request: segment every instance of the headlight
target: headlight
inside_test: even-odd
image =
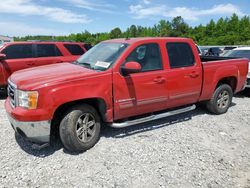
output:
[[[17,90],[17,106],[18,106],[29,109],[35,109],[37,108],[38,98],[38,92],[36,91],[25,91]]]

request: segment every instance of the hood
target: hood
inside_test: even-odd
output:
[[[10,77],[11,82],[13,82],[19,89],[26,90],[34,90],[41,87],[63,82],[64,81],[70,81],[94,74],[98,74],[99,73],[93,70],[87,69],[78,65],[73,64],[69,63],[59,63],[61,64],[57,64],[42,66],[34,68],[23,70],[16,72]]]

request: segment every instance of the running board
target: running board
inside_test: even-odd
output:
[[[183,113],[194,110],[196,107],[196,105],[192,105],[192,106],[187,107],[171,111],[162,113],[161,114],[153,115],[147,117],[134,120],[124,122],[120,123],[114,123],[110,124],[111,127],[118,128],[128,127],[129,126],[142,123],[159,119],[175,115]]]

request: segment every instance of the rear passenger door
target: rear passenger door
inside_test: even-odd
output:
[[[167,56],[168,54],[169,69],[167,75],[167,85],[169,97],[169,107],[174,107],[194,103],[198,101],[200,95],[202,84],[202,68],[200,63],[196,61],[191,47],[192,43],[180,42],[168,42],[166,44]]]
[[[33,66],[35,60],[33,56],[32,45],[33,44],[20,44],[16,43],[18,44],[14,44],[6,46],[1,52],[2,53],[6,55],[6,60],[7,61],[3,62],[6,72],[10,75],[14,72],[19,70],[29,68]]]
[[[45,65],[58,63],[62,63],[63,61],[61,59],[62,55],[60,51],[55,44],[35,44],[35,53],[36,59],[34,63],[36,64],[33,66],[40,66]]]

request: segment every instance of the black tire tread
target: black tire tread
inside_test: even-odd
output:
[[[91,148],[99,141],[100,137],[100,129],[101,123],[99,115],[95,108],[87,104],[83,104],[81,105],[75,106],[68,110],[65,117],[63,119],[60,124],[59,131],[61,140],[65,148],[70,151],[77,152],[82,152],[87,150]],[[88,143],[83,144],[79,142],[75,134],[74,127],[76,122],[74,122],[76,118],[81,112],[89,112],[93,114],[95,116],[97,124],[96,123],[97,129],[97,133],[93,139]]]
[[[220,114],[226,113],[231,104],[233,95],[233,92],[231,86],[227,84],[222,84],[218,85],[213,94],[213,95],[209,101],[207,101],[206,106],[209,112],[211,112],[211,113],[219,115]],[[216,100],[219,94],[222,90],[227,90],[229,92],[230,98],[230,102],[228,107],[224,110],[223,111],[217,108],[217,100]]]

